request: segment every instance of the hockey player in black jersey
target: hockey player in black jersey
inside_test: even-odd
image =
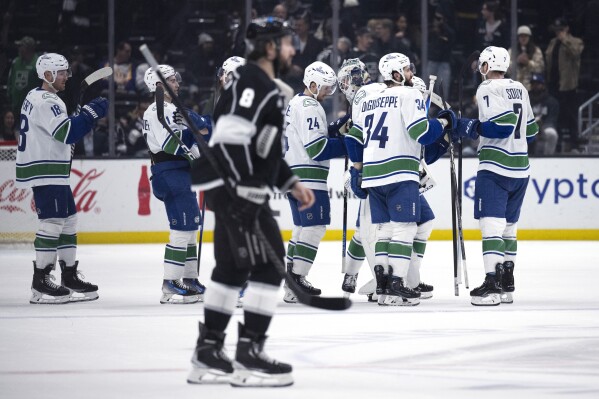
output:
[[[305,209],[314,203],[313,192],[301,184],[282,158],[283,101],[273,80],[277,71],[289,65],[294,52],[291,42],[291,32],[283,21],[274,18],[252,20],[247,29],[246,52],[247,64],[233,72],[233,79],[226,84],[214,112],[215,125],[210,143],[211,150],[237,193],[234,198],[228,193],[217,173],[202,157],[198,162],[195,182],[206,190],[207,206],[215,212],[214,242],[216,264],[205,295],[205,322],[199,324],[199,336],[192,360],[193,368],[188,378],[189,383],[230,383],[234,386],[284,386],[293,384],[291,365],[274,361],[264,353],[266,333],[275,310],[282,278],[266,255],[264,246],[255,233],[253,227],[257,219],[261,230],[280,259],[284,258],[285,252],[278,225],[268,209],[267,203],[271,189],[275,186],[282,192],[289,190]],[[234,360],[229,359],[224,350],[225,331],[236,305],[239,289],[247,280],[248,284],[244,301],[244,324],[239,324],[238,342]]]

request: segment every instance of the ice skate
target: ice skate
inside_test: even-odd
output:
[[[388,306],[417,306],[420,302],[420,292],[417,291],[405,286],[401,277],[393,276],[391,267],[389,267],[389,274],[387,278],[387,286],[385,290],[385,295],[380,295],[378,302],[379,305]]]
[[[78,266],[78,262],[77,260],[73,266],[67,266],[64,261],[60,260],[59,262],[62,273],[61,278],[61,284],[67,289],[71,290],[70,302],[75,302],[92,301],[98,299],[98,286],[82,280],[79,278],[86,278],[83,274],[77,270]]]
[[[178,280],[163,280],[162,291],[163,293],[160,302],[162,304],[188,304],[197,303],[200,299],[200,294],[193,288],[185,284]]]
[[[501,304],[501,295],[502,291],[501,282],[503,267],[501,264],[496,264],[496,275],[488,274],[486,275],[485,280],[482,285],[474,289],[470,292],[471,298],[471,303],[476,306],[496,306]]]
[[[224,349],[224,344],[225,334],[221,332],[213,331],[208,330],[204,324],[199,323],[199,335],[192,359],[192,369],[187,378],[187,382],[193,384],[211,384],[228,383],[233,372],[232,362],[227,355]]]
[[[34,272],[31,289],[32,295],[30,302],[32,304],[62,304],[70,302],[71,291],[64,287],[56,284],[52,281],[55,279],[51,272],[54,268],[54,264],[48,264],[45,268],[41,269],[36,268],[36,263],[34,260]]]
[[[282,363],[268,357],[264,351],[264,346],[267,336],[257,334],[248,330],[240,322],[239,327],[239,337],[235,359],[233,363],[234,371],[230,382],[233,387],[279,387],[288,386],[293,384],[292,371],[292,366],[288,364]]]
[[[343,283],[342,284],[342,289],[345,293],[346,298],[347,296],[348,298],[350,293],[355,293],[358,274],[353,275],[347,274],[345,274]]]
[[[374,268],[375,278],[376,282],[375,293],[378,296],[377,301],[380,304],[385,301],[385,288],[386,290],[388,276],[385,273],[384,269],[382,265],[376,265]]]
[[[420,284],[413,290],[419,291],[421,295],[420,298],[423,299],[428,299],[432,298],[433,294],[434,287],[423,282],[418,283]]]
[[[204,295],[206,288],[197,278],[183,278],[183,284],[193,289],[198,292],[199,296],[199,302],[203,302],[204,296]]]
[[[514,282],[514,262],[510,261],[503,262],[503,273],[501,281],[502,288],[501,299],[501,303],[505,303],[509,304],[513,303],[513,293],[515,289]]]

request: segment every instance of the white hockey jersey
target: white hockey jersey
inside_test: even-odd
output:
[[[364,143],[364,136],[362,126],[356,123],[360,119],[362,104],[366,97],[373,94],[378,93],[388,87],[383,83],[372,83],[362,86],[355,95],[351,105],[351,116],[353,124],[352,127],[348,133],[348,137],[358,141],[362,146]]]
[[[285,115],[284,146],[284,159],[294,173],[306,187],[318,190],[328,190],[327,182],[330,160],[318,161],[313,160],[324,150],[327,143],[328,131],[325,111],[317,100],[309,96],[299,94],[292,98],[287,107]]]
[[[529,176],[529,167],[527,137],[534,137],[538,132],[538,127],[535,120],[530,103],[528,92],[521,83],[510,79],[489,79],[479,85],[476,95],[478,106],[480,123],[489,121],[502,126],[513,126],[513,133],[505,139],[492,139],[481,136],[478,149],[479,157],[479,170],[488,170],[503,176],[518,178],[525,178]]]
[[[426,111],[426,107],[420,91],[412,87],[394,86],[368,96],[362,99],[359,118],[354,122],[364,133],[365,140],[364,147],[362,188],[381,186],[403,181],[419,181],[419,172],[421,145],[416,140],[428,131],[429,126]]]
[[[180,146],[177,140],[172,137],[169,133],[162,125],[158,119],[156,101],[148,107],[144,113],[143,133],[150,151],[154,154],[164,151],[169,154],[176,154]],[[182,135],[180,126],[174,122],[174,114],[177,108],[174,104],[164,101],[164,114],[165,120],[175,134],[177,134],[181,139]]]
[[[71,121],[68,117],[65,104],[57,95],[41,88],[35,88],[28,93],[23,103],[21,111],[19,145],[16,160],[16,186],[21,188],[48,185],[69,185],[69,180],[71,160],[71,144],[66,144],[71,126]]]

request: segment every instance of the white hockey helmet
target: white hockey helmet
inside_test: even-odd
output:
[[[482,51],[479,57],[478,65],[479,71],[482,75],[481,69],[486,62],[489,66],[488,71],[494,71],[505,72],[508,70],[510,63],[510,56],[507,50],[501,47],[489,46]]]
[[[161,81],[158,76],[154,71],[153,68],[148,68],[145,73],[144,77],[144,81],[150,92],[155,92],[157,83]],[[158,68],[164,77],[166,80],[174,75],[177,80],[177,82],[181,82],[181,78],[178,72],[176,72],[174,68],[169,65],[162,64],[164,65],[158,65]]]
[[[237,69],[237,68],[246,64],[246,59],[242,57],[234,56],[229,58],[224,62],[219,70],[218,76],[220,80],[223,85],[230,80],[230,74]]]
[[[411,83],[412,81],[412,87],[416,88],[424,95],[427,91],[428,90],[424,81],[420,78],[416,76],[412,76]]]
[[[335,73],[331,67],[320,61],[316,61],[306,67],[304,74],[303,82],[310,92],[309,86],[313,81],[317,86],[317,92],[312,94],[316,97],[324,87],[328,96],[334,93],[336,89],[337,78]]]
[[[409,66],[412,73],[416,72],[414,64],[410,62],[409,58],[403,54],[399,53],[389,53],[381,58],[379,62],[379,71],[383,77],[383,81],[393,81],[403,86],[406,80],[404,73],[404,68]],[[402,81],[400,82],[393,80],[393,72],[398,72],[402,77]]]
[[[344,93],[348,101],[351,103],[358,90],[364,85],[370,82],[370,76],[364,63],[357,58],[353,58],[344,61],[337,75],[337,79],[340,90]]]
[[[43,80],[50,84],[55,82],[58,71],[67,70],[68,77],[72,77],[72,73],[67,60],[64,56],[56,53],[48,53],[42,55],[38,57],[36,64],[36,69],[38,77]],[[47,70],[52,73],[53,79],[51,82],[46,80],[44,74]]]

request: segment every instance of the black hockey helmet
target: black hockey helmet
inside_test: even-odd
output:
[[[246,38],[250,40],[268,40],[278,38],[292,33],[292,30],[287,22],[275,17],[265,17],[261,18],[253,19],[248,26],[246,32]]]

